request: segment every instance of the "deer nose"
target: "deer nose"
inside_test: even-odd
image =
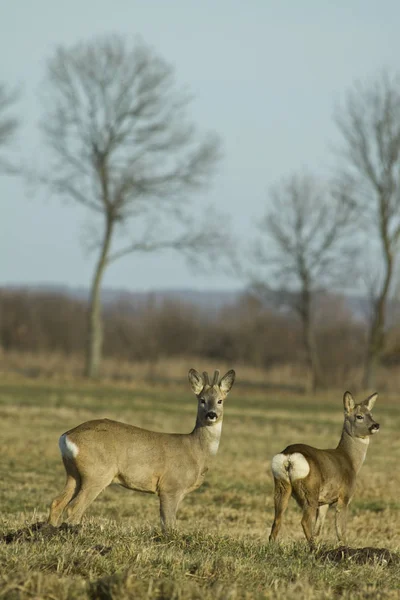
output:
[[[206,416],[207,416],[207,418],[211,420],[215,420],[217,418],[217,414],[213,411],[209,411]]]
[[[375,423],[369,428],[371,433],[375,433],[375,432],[379,431],[380,427],[381,426],[377,423]]]

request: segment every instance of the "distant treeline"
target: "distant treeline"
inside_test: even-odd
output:
[[[259,300],[246,292],[234,303],[221,308],[218,312],[206,310],[190,303],[169,299],[162,301],[150,293],[147,300],[135,303],[122,298],[107,305],[104,310],[105,333],[104,356],[131,361],[157,361],[165,357],[196,356],[264,368],[280,365],[291,364],[307,367],[307,355],[304,349],[300,321],[290,311],[267,307]],[[0,293],[0,342],[3,352],[13,351],[47,353],[55,351],[71,355],[83,354],[87,341],[87,302],[57,293],[2,289]],[[362,366],[366,344],[366,327],[353,316],[340,296],[322,295],[316,308],[315,332],[322,369],[326,385],[336,384],[339,377],[344,379],[351,368]],[[384,362],[396,362],[399,355],[396,331],[389,336],[390,346],[384,356]]]

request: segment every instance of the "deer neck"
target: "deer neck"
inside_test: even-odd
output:
[[[213,456],[217,454],[218,449],[221,435],[222,427],[222,417],[218,422],[212,425],[206,425],[197,420],[195,428],[191,435],[199,442],[202,449],[207,456]]]
[[[340,441],[337,448],[343,454],[347,457],[353,468],[357,474],[360,469],[365,459],[369,443],[369,437],[365,438],[358,438],[351,435],[347,430],[345,425],[344,425]]]

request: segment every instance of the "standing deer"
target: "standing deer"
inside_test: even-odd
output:
[[[202,484],[207,468],[209,457],[217,453],[221,435],[224,401],[235,381],[235,371],[229,370],[219,382],[219,371],[215,371],[212,384],[206,372],[202,376],[192,368],[188,376],[191,387],[198,399],[197,419],[194,430],[188,434],[165,433],[149,431],[120,422],[106,419],[88,421],[61,435],[59,445],[67,477],[64,491],[52,501],[48,522],[54,526],[58,525],[65,508],[67,513],[67,521],[72,524],[79,523],[84,512],[100,493],[113,482],[132,490],[159,494],[161,525],[163,530],[174,528],[178,506],[184,497]]]
[[[290,497],[294,497],[303,512],[301,524],[305,535],[311,547],[314,547],[315,539],[321,532],[329,506],[336,503],[336,532],[339,542],[345,543],[347,510],[355,489],[356,478],[365,458],[371,436],[379,431],[380,426],[372,419],[371,411],[377,399],[377,393],[373,394],[360,404],[356,404],[350,392],[346,391],[343,398],[344,410],[344,423],[340,440],[336,449],[319,449],[303,444],[290,445],[282,452],[273,457],[271,466],[275,484],[274,500],[275,504],[275,516],[269,540],[274,542],[280,529],[283,515],[287,507]]]

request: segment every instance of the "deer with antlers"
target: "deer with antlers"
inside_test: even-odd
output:
[[[68,523],[74,524],[79,523],[84,512],[100,493],[112,482],[132,490],[159,494],[161,526],[163,530],[175,528],[177,510],[183,498],[202,484],[210,457],[217,453],[221,435],[224,401],[235,381],[235,372],[231,369],[219,380],[219,371],[215,371],[211,384],[207,372],[202,375],[192,368],[188,375],[191,387],[198,400],[197,419],[193,431],[188,434],[154,432],[116,421],[105,419],[88,421],[61,435],[59,445],[67,477],[64,491],[52,501],[48,522],[57,527],[66,508]]]

